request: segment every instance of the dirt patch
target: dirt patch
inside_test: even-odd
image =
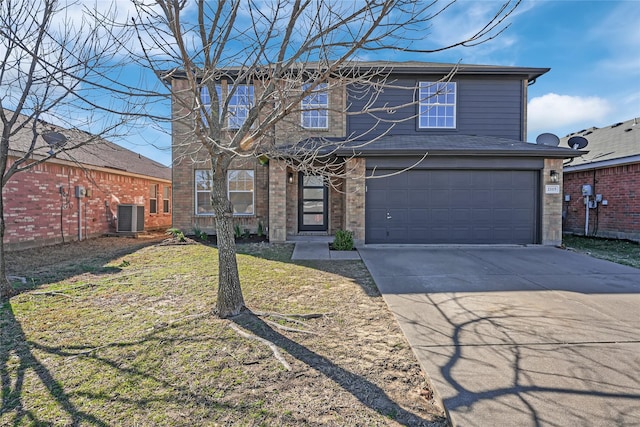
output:
[[[0,424],[20,424],[21,408],[28,408],[40,423],[85,424],[123,425],[372,426],[447,426],[441,407],[434,401],[431,386],[361,261],[291,263],[292,246],[258,243],[238,246],[238,259],[245,300],[250,309],[284,313],[326,313],[294,324],[275,317],[245,314],[228,321],[211,316],[217,289],[210,284],[217,278],[216,249],[208,244],[167,245],[164,233],[138,239],[105,238],[10,254],[9,267],[12,274],[27,276],[32,287],[11,300],[11,311],[2,315],[4,343],[0,344],[0,369],[9,382],[7,410],[0,414]],[[284,369],[267,345],[238,335],[230,325],[274,343],[292,369]],[[45,374],[23,383],[13,382],[21,367],[35,365],[33,369]],[[305,333],[282,329],[278,325],[310,331]],[[37,378],[50,378],[53,384],[40,384]]]

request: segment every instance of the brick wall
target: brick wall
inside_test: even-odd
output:
[[[562,169],[563,159],[544,159],[544,168],[542,174],[542,186],[541,190],[542,196],[542,245],[560,245],[562,241]],[[555,170],[559,175],[559,180],[560,190],[559,194],[546,194],[545,185],[556,185],[556,183],[552,183],[550,179],[550,171]]]
[[[338,82],[332,82],[335,86],[329,88],[328,129],[306,129],[301,126],[301,111],[296,111],[277,123],[275,127],[276,141],[281,144],[296,142],[312,136],[327,137],[343,137],[346,133],[346,116],[344,112],[346,111],[346,89]]]
[[[365,186],[366,160],[363,158],[352,158],[347,161],[346,168],[347,178],[345,184],[345,228],[353,232],[354,239],[358,244],[364,243],[365,235]]]
[[[172,186],[168,181],[150,179],[139,176],[113,173],[105,170],[87,170],[68,164],[50,161],[36,166],[28,171],[18,173],[11,178],[5,187],[3,192],[6,228],[4,241],[8,250],[24,249],[77,240],[79,236],[79,207],[82,220],[80,225],[82,237],[95,237],[110,232],[116,232],[114,217],[118,204],[136,204],[145,206],[145,230],[171,228],[171,202],[169,213],[163,213],[163,186]],[[157,214],[149,214],[149,203],[150,187],[153,183],[158,185]],[[75,186],[83,186],[88,192],[88,196],[81,199],[75,197]]]
[[[607,201],[607,205],[598,204],[597,208],[589,210],[589,217],[588,234],[602,237],[619,238],[640,241],[640,163],[599,169],[564,173],[565,184],[563,193],[569,195],[570,201],[564,203],[563,207],[564,225],[564,232],[584,235],[586,210],[581,190],[583,184],[591,184],[595,194],[602,194],[603,199]]]

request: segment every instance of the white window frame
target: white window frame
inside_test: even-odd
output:
[[[227,196],[231,202],[232,193],[251,193],[251,203],[247,206],[251,206],[251,211],[237,212],[236,213],[234,205],[234,216],[251,216],[255,215],[255,171],[250,169],[234,169],[228,171],[227,180]],[[208,180],[201,190],[199,187],[199,182],[204,183],[204,175],[212,173],[207,169],[195,169],[194,184],[194,195],[195,199],[194,203],[195,209],[195,215],[200,216],[210,216],[214,215],[213,209],[211,206],[210,210],[200,211],[201,205],[198,204],[198,194],[205,194],[210,197],[212,182],[212,178],[208,179]],[[236,188],[232,189],[233,185],[233,175],[239,172],[244,172],[249,174],[251,178],[251,189],[242,189]]]
[[[418,129],[456,129],[457,123],[457,82],[443,82],[421,81],[419,85],[418,95],[419,99],[418,112]],[[451,118],[451,124],[445,123]]]
[[[244,212],[236,212],[236,205],[234,205],[234,216],[251,216],[255,214],[255,175],[254,170],[246,169],[241,169],[237,170],[229,170],[227,174],[227,196],[233,205],[232,194],[244,194],[251,193],[251,203],[247,205],[251,208],[249,212],[247,207]],[[250,189],[237,187],[232,190],[234,174],[235,175],[239,176],[247,174],[250,178]],[[235,182],[238,184],[242,183],[246,184],[249,180],[243,180],[245,179]]]
[[[319,83],[312,92],[301,101],[301,126],[306,129],[328,129],[329,125],[329,100],[328,85],[325,83]],[[318,99],[321,95],[326,98],[326,102],[319,102]],[[305,84],[302,88],[303,91],[307,90],[310,84]]]
[[[243,125],[247,118],[250,110],[254,104],[255,91],[253,85],[237,85],[234,92],[231,96],[228,106],[226,125],[226,129],[238,129]],[[200,93],[201,102],[205,109],[205,111],[209,111],[211,107],[211,98],[207,86],[202,86]],[[223,97],[222,96],[222,87],[219,83],[215,85],[220,105],[220,114],[222,114]],[[226,86],[228,88],[233,86]]]
[[[209,216],[214,215],[213,208],[210,204],[210,202],[212,183],[211,170],[207,169],[198,169],[194,171],[194,201],[195,215],[200,216]],[[209,200],[209,205],[202,206],[198,204],[199,199],[198,194],[206,194],[205,200]],[[209,177],[208,181],[203,175],[204,179],[200,179],[202,174],[207,174]],[[199,189],[199,184],[201,182],[204,184],[202,189]],[[201,211],[200,209],[204,209]]]

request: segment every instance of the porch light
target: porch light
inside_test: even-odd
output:
[[[292,172],[289,172],[288,175],[288,183],[291,184],[294,182],[294,176]]]
[[[559,173],[555,170],[551,170],[550,173],[550,179],[552,183],[558,183],[559,181]]]

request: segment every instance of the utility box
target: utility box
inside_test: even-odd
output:
[[[118,205],[117,226],[117,232],[137,232],[144,231],[144,206],[140,205]]]
[[[589,184],[585,184],[583,185],[582,186],[582,196],[592,196],[593,194],[592,186]]]
[[[86,191],[84,187],[82,186],[75,186],[75,197],[77,198],[81,198],[85,197],[86,193]]]

